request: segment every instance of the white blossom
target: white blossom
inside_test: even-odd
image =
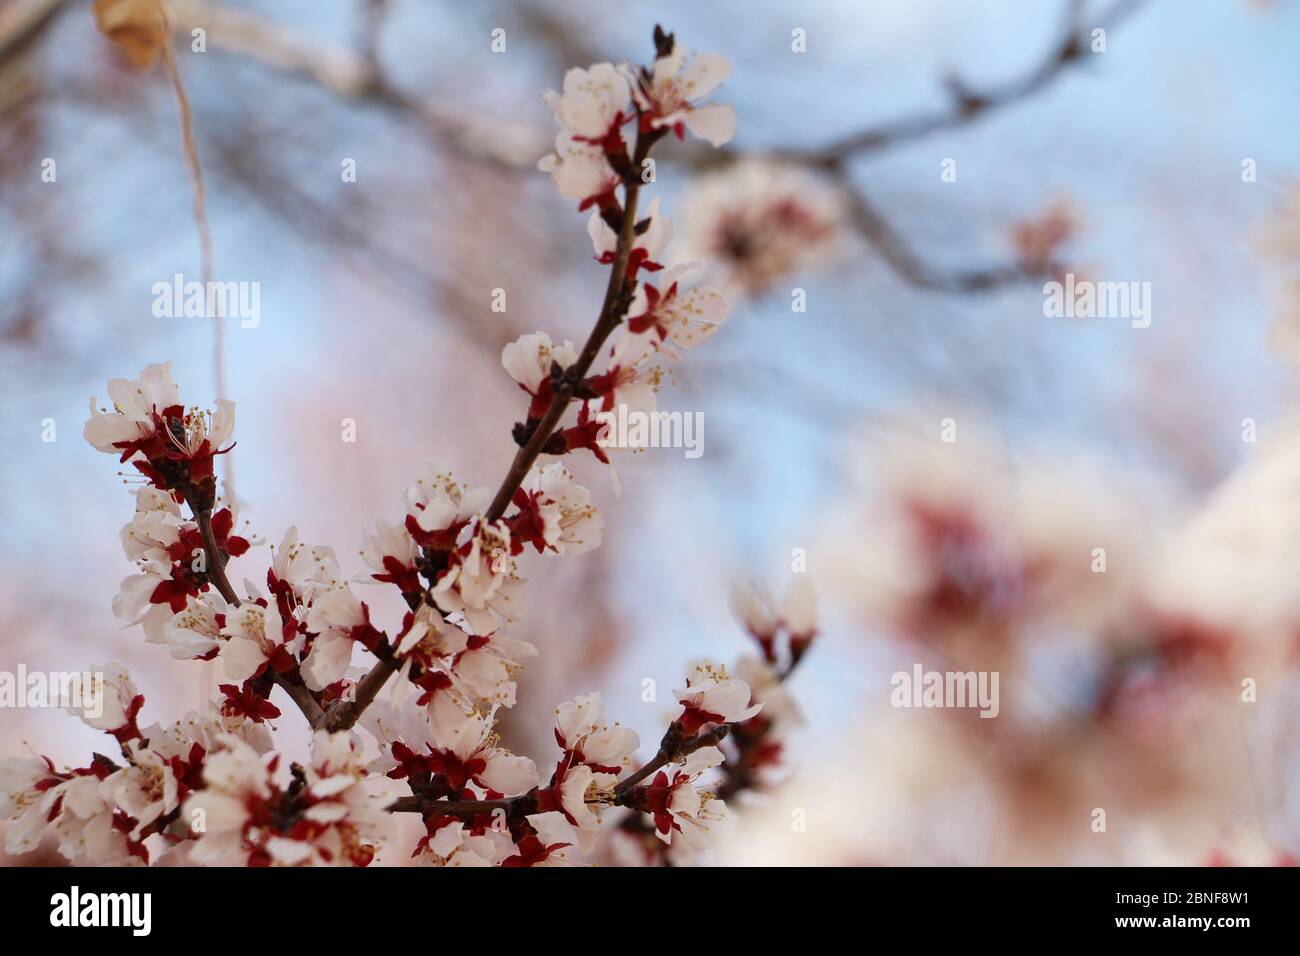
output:
[[[489,493],[487,488],[468,489],[453,479],[450,471],[436,466],[428,466],[424,473],[406,492],[407,517],[406,528],[422,544],[452,529],[486,507]],[[454,539],[444,543],[455,544]]]
[[[139,380],[109,379],[108,392],[113,405],[113,411],[97,411],[94,398],[90,402],[91,416],[85,425],[84,435],[87,441],[100,452],[121,453],[120,443],[134,441],[152,434],[156,430],[155,416],[166,408],[180,404],[178,387],[172,379],[170,362],[146,365]]]
[[[603,520],[592,504],[590,492],[575,481],[568,469],[557,462],[531,469],[522,486],[526,502],[521,509],[526,511],[532,522],[534,534],[526,543],[533,543],[539,551],[549,550],[557,554],[580,555],[598,547],[602,539]]]
[[[549,174],[561,196],[566,199],[578,201],[580,212],[594,204],[603,205],[612,199],[615,188],[620,184],[621,179],[610,166],[602,149],[576,137],[571,133],[563,131],[556,136],[555,152],[545,155],[537,164],[538,169]]]
[[[515,562],[511,555],[511,538],[509,529],[502,521],[488,522],[480,516],[475,516],[468,529],[467,538],[452,554],[451,563],[432,589],[432,594],[439,608],[471,634],[486,635],[517,618],[515,594],[519,580],[515,572]]]
[[[642,124],[652,129],[666,128],[675,129],[681,136],[683,127],[695,136],[717,147],[729,142],[736,135],[737,121],[734,109],[728,105],[697,106],[696,102],[709,96],[732,72],[731,60],[718,54],[698,53],[687,62],[685,50],[675,43],[670,55],[656,59],[648,82],[638,77],[633,85],[633,95],[642,113]]]
[[[565,73],[562,92],[548,91],[542,96],[563,129],[575,135],[591,141],[600,141],[624,119],[629,107],[630,89],[627,81],[620,71],[609,63],[598,63],[588,69],[572,68]]]
[[[761,705],[751,705],[751,689],[745,681],[727,675],[726,670],[706,663],[698,665],[687,679],[687,686],[674,692],[683,710],[676,716],[679,720],[688,715],[705,723],[733,723],[747,720],[759,712]]]
[[[654,287],[644,282],[638,286],[629,310],[627,324],[631,333],[651,332],[661,344],[666,339],[682,348],[693,348],[714,335],[727,319],[728,303],[722,291],[710,286],[700,286],[684,290],[678,288],[682,279],[698,268],[698,264],[685,264],[668,268],[661,272]]]

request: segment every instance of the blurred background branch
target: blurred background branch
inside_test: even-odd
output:
[[[836,165],[851,157],[864,155],[942,132],[952,131],[973,123],[994,111],[1012,106],[1047,89],[1071,68],[1084,62],[1088,55],[1091,30],[1098,29],[1109,32],[1138,11],[1149,0],[1118,0],[1097,16],[1089,16],[1085,0],[1066,0],[1062,27],[1057,38],[1026,72],[1009,80],[980,88],[954,73],[943,78],[943,85],[950,97],[950,104],[940,109],[907,115],[849,134],[824,147],[790,150],[783,154],[788,158],[816,165]]]
[[[392,78],[383,58],[383,34],[394,8],[381,0],[359,0],[354,11],[356,47],[326,42],[274,17],[210,0],[173,0],[167,5],[178,38],[188,41],[194,29],[204,29],[210,49],[255,63],[262,68],[312,84],[342,102],[372,109],[427,139],[432,148],[477,164],[481,172],[520,170],[531,176],[533,164],[550,146],[544,128],[454,105],[455,97],[415,93]],[[1066,2],[1063,25],[1042,56],[1018,77],[981,87],[953,75],[943,80],[951,101],[944,108],[918,111],[844,135],[823,146],[729,149],[714,155],[687,147],[666,157],[696,170],[722,167],[756,155],[804,167],[833,180],[846,194],[849,226],[904,282],[935,293],[968,294],[1040,278],[1042,272],[1017,261],[977,268],[939,267],[897,227],[850,172],[850,162],[927,136],[957,130],[1046,90],[1072,67],[1087,59],[1088,32],[1096,25],[1112,30],[1143,5],[1144,0],[1118,0],[1096,16],[1089,16],[1083,2]],[[449,288],[454,282],[430,274],[396,243],[371,239],[364,230],[343,222],[331,204],[294,187],[291,177],[278,172],[274,154],[264,150],[260,159],[239,161],[225,144],[211,142],[216,137],[238,136],[240,151],[259,148],[241,128],[230,134],[220,124],[201,123],[200,135],[221,154],[225,172],[257,202],[304,238],[351,251],[361,262],[436,310],[457,302],[448,312],[462,331],[474,336],[477,324],[465,319],[468,290]],[[0,63],[39,57],[42,44],[72,0],[17,0],[0,13]],[[573,20],[550,4],[520,6],[516,24],[547,50],[556,65],[599,59]],[[5,298],[5,338],[20,339],[35,321],[34,293],[21,290]],[[21,102],[11,91],[2,101],[8,126]],[[486,343],[497,348],[504,337],[493,334]],[[87,266],[83,255],[74,255],[77,271]],[[36,67],[18,65],[30,80]],[[58,258],[58,249],[50,248],[44,259]]]

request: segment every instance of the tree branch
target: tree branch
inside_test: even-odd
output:
[[[573,390],[586,376],[606,339],[622,320],[627,303],[624,293],[627,265],[636,235],[636,213],[641,182],[640,172],[652,146],[663,136],[663,130],[638,134],[630,171],[624,181],[625,201],[615,254],[600,314],[575,363],[567,369],[545,413],[525,445],[519,449],[486,514],[487,521],[495,521],[503,515],[515,491],[523,481],[572,400]]]
[[[867,128],[820,148],[785,151],[784,158],[816,165],[840,161],[848,157],[876,151],[968,125],[996,110],[1024,100],[1048,87],[1062,76],[1069,67],[1082,61],[1086,54],[1082,4],[1073,1],[1067,5],[1066,23],[1060,37],[1027,72],[1009,81],[978,90],[951,76],[946,83],[952,96],[951,104],[943,109],[900,118]],[[1118,0],[1092,22],[1110,30],[1139,9],[1148,0]]]
[[[715,794],[717,798],[727,803],[740,793],[756,786],[753,761],[754,755],[771,730],[771,724],[764,724],[759,732],[754,734],[745,733],[743,724],[730,729],[736,750],[736,758],[724,761],[720,768],[723,778]],[[654,834],[655,828],[647,822],[643,814],[638,812],[629,815],[619,823],[619,827],[627,833],[648,837]],[[778,671],[777,680],[783,684],[796,669],[806,653],[806,648],[797,654],[793,653],[786,667]],[[649,840],[648,844],[663,865],[672,865],[664,853],[667,849],[667,845],[657,840]]]
[[[485,122],[404,93],[388,81],[373,56],[342,47],[322,45],[271,19],[204,0],[178,0],[170,10],[177,32],[187,34],[196,27],[203,28],[212,47],[246,57],[278,71],[303,78],[344,99],[367,103],[413,121],[431,136],[470,157],[510,168],[530,167],[551,142],[540,130],[520,127],[501,121]]]
[[[0,67],[4,66],[11,57],[18,56],[33,43],[70,5],[69,0],[19,0],[0,10]]]
[[[981,268],[946,271],[932,267],[917,254],[888,220],[862,193],[840,179],[850,223],[863,238],[874,247],[899,276],[911,285],[930,290],[953,293],[983,292],[1039,278],[1039,274],[1018,264],[1003,264]]]
[[[528,795],[521,795],[520,797],[492,800],[475,801],[459,800],[433,800],[416,796],[400,798],[387,806],[389,812],[415,812],[426,813],[437,812],[445,815],[472,816],[503,810],[509,815]]]
[[[706,746],[716,745],[729,734],[730,724],[721,724],[711,730],[698,736],[684,745],[674,750],[662,745],[654,758],[633,774],[615,786],[616,802],[620,802],[630,790],[651,774],[670,762],[677,762],[686,756]],[[666,735],[665,740],[672,732],[672,727]]]
[[[537,794],[535,790],[510,798],[477,801],[455,800],[435,800],[420,796],[402,797],[388,805],[386,809],[391,812],[418,812],[423,814],[434,813],[473,817],[500,809],[505,811],[508,816],[532,812],[529,807],[537,804]],[[654,757],[630,776],[615,786],[613,805],[620,805],[635,786],[668,763],[678,762],[691,753],[704,747],[717,744],[728,735],[730,725],[722,724],[674,749],[661,746]],[[665,740],[672,734],[671,726]]]
[[[739,793],[755,786],[753,756],[772,729],[771,722],[765,722],[758,733],[750,735],[739,731],[734,736],[736,751],[736,759],[724,761],[721,768],[724,779],[716,794],[718,798],[725,802],[731,800]],[[778,681],[783,684],[796,669],[803,657],[801,653],[792,657],[787,667],[778,673]]]
[[[352,700],[342,701],[328,712],[325,725],[331,732],[351,728],[357,721],[365,710],[370,705],[391,676],[398,671],[398,664],[390,658],[380,658],[356,686],[355,694]]]
[[[627,265],[636,234],[636,214],[641,183],[639,173],[654,144],[664,133],[658,131],[638,135],[630,172],[624,183],[623,211],[614,259],[599,316],[577,360],[565,373],[563,382],[557,388],[550,404],[526,444],[517,451],[510,467],[486,513],[487,521],[495,521],[503,515],[515,491],[523,481],[573,399],[573,390],[586,376],[606,339],[622,320],[626,304],[625,289]],[[355,698],[331,710],[325,725],[332,731],[352,727],[398,667],[398,663],[390,658],[379,660],[358,685]]]
[[[326,725],[326,715],[312,693],[295,673],[291,675],[274,674],[274,679],[277,685],[281,687],[303,713],[313,730],[326,729],[333,730]]]
[[[343,47],[323,45],[274,20],[208,0],[173,0],[168,9],[177,32],[186,35],[195,27],[204,27],[212,47],[251,59],[275,70],[302,78],[342,98],[375,106],[423,128],[433,139],[460,153],[508,169],[528,168],[550,145],[550,137],[538,129],[517,127],[504,131],[499,121],[485,123],[401,90],[389,81],[371,51],[357,52]],[[1095,17],[1087,17],[1082,0],[1068,0],[1059,36],[1027,70],[1007,81],[978,88],[954,77],[945,81],[952,98],[946,107],[902,117],[866,128],[821,147],[779,149],[769,153],[771,158],[830,173],[846,183],[841,164],[852,158],[966,126],[998,110],[1023,101],[1050,87],[1074,66],[1087,61],[1086,30],[1092,23],[1111,30],[1138,11],[1149,0],[1115,0]],[[955,294],[982,292],[1038,278],[1013,264],[951,271],[929,267],[860,191],[846,188],[853,226],[903,280],[922,289]],[[69,2],[65,0],[28,0],[0,15],[0,60],[29,45]],[[733,150],[684,150],[672,156],[695,168],[725,166],[749,155]],[[544,33],[555,25],[544,16],[531,23]]]
[[[190,502],[194,518],[199,527],[204,544],[208,575],[219,592],[228,603],[238,607],[241,603],[225,572],[225,559],[216,540],[211,521],[211,507],[198,509]]]

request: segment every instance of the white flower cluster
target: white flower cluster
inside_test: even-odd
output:
[[[734,109],[722,104],[699,105],[730,75],[731,62],[715,54],[699,54],[690,59],[670,35],[657,34],[658,55],[650,70],[604,63],[566,73],[562,92],[549,92],[545,97],[560,127],[555,152],[541,159],[539,168],[550,173],[562,197],[579,200],[579,210],[592,209],[587,228],[598,262],[621,265],[626,271],[610,287],[628,301],[627,314],[604,355],[603,369],[588,378],[576,425],[563,431],[565,451],[585,447],[607,463],[606,444],[598,441],[598,416],[621,406],[636,412],[653,412],[663,375],[657,358],[680,359],[677,349],[689,349],[708,339],[726,320],[729,306],[721,290],[709,286],[685,287],[683,280],[699,269],[700,263],[685,262],[665,268],[663,258],[674,231],[657,198],[649,203],[644,216],[630,223],[649,145],[670,130],[683,138],[687,132],[718,147],[733,139],[737,127]],[[531,398],[529,421],[541,420],[551,402],[556,377],[580,361],[573,343],[554,344],[544,332],[525,335],[506,347],[501,358],[508,373]],[[622,127],[635,123],[637,147],[629,154]],[[661,273],[655,283],[638,280],[641,271]],[[619,203],[615,192],[625,189],[627,209]]]
[[[678,695],[679,710],[651,761],[634,770],[637,734],[605,722],[601,694],[584,695],[557,708],[554,733],[561,754],[545,782],[533,761],[501,747],[496,715],[515,704],[519,670],[537,649],[501,632],[522,618],[520,565],[528,554],[577,557],[600,546],[604,524],[589,493],[563,464],[537,460],[586,448],[605,462],[592,417],[619,404],[653,408],[658,376],[651,359],[700,344],[726,320],[727,302],[717,290],[681,286],[692,265],[664,268],[660,261],[673,229],[656,201],[635,221],[640,158],[669,130],[724,144],[735,132],[735,113],[727,106],[699,105],[729,74],[730,64],[715,54],[688,59],[670,36],[656,30],[657,57],[649,70],[603,64],[566,74],[563,91],[545,97],[561,126],[555,154],[542,161],[563,195],[593,209],[588,228],[599,260],[612,265],[609,300],[589,346],[581,351],[537,331],[505,347],[502,364],[530,399],[517,465],[497,495],[459,483],[445,467],[431,467],[407,489],[402,523],[380,522],[360,540],[364,574],[348,582],[331,547],[305,545],[291,526],[265,566],[264,584],[231,585],[228,564],[262,542],[235,532],[236,513],[218,497],[213,460],[231,446],[235,405],[223,400],[213,412],[183,406],[168,363],[145,367],[138,380],[111,380],[112,410],[92,407],[84,434],[93,447],[132,463],[147,483],[135,491],[135,513],[120,535],[135,572],[123,581],[112,610],[178,659],[214,661],[224,679],[221,701],[169,728],[138,723],[145,700],[120,664],[102,666],[76,709],[85,722],[117,739],[121,760],[96,755],[88,766],[61,771],[47,758],[9,759],[0,764],[0,805],[9,853],[32,851],[49,835],[72,862],[277,866],[369,864],[394,830],[395,811],[417,811],[426,830],[414,853],[420,863],[454,866],[532,866],[572,863],[594,851],[604,821],[647,817],[659,841],[704,847],[710,826],[727,813],[707,777],[727,759],[717,745],[729,727],[752,723],[764,704],[746,682],[706,664],[695,669]],[[275,688],[283,690],[313,727],[309,760],[286,766],[272,744]],[[395,586],[409,609],[399,626],[382,631],[352,584]],[[617,329],[602,372],[585,367]],[[351,667],[358,647],[377,659],[369,673]],[[561,429],[561,416],[576,399],[578,423]],[[637,145],[630,156],[621,130],[634,123]],[[639,282],[640,272],[662,272],[655,284]]]

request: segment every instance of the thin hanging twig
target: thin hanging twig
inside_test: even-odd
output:
[[[214,278],[214,259],[211,233],[206,210],[206,189],[194,135],[192,110],[170,43],[171,30],[169,25],[164,32],[169,42],[164,42],[161,49],[162,62],[176,98],[179,112],[182,145],[193,190],[193,215],[200,242],[202,279],[205,290],[211,289]],[[220,298],[216,296],[209,296],[217,311],[213,318],[213,372],[215,395],[218,400],[226,399],[226,378],[224,329]],[[233,453],[227,453],[223,465],[224,493],[229,507],[235,512],[236,506]]]

